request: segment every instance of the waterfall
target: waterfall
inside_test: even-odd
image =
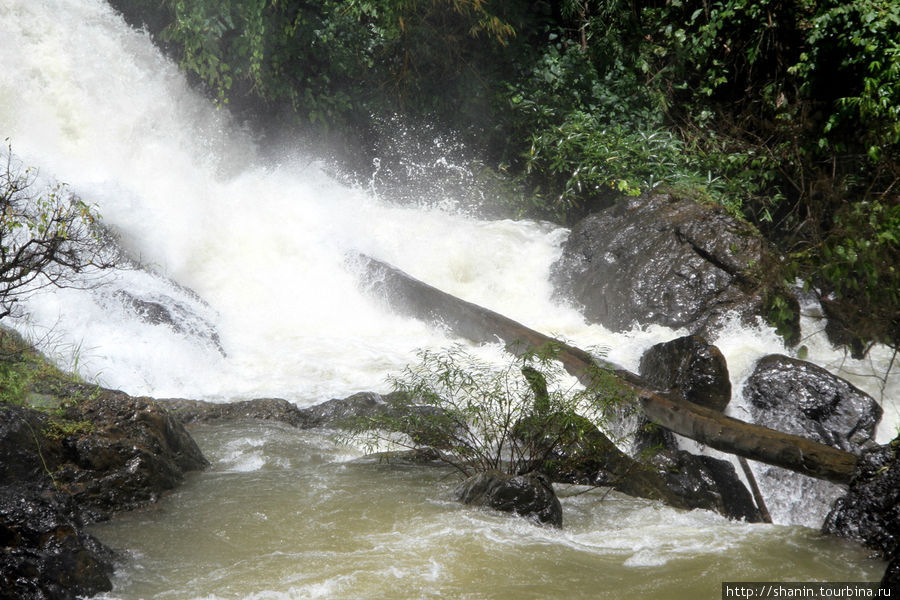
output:
[[[98,210],[139,268],[113,273],[98,287],[46,291],[25,302],[27,314],[10,324],[40,341],[41,349],[90,380],[134,394],[228,400],[278,395],[303,406],[365,389],[384,391],[386,375],[403,367],[420,347],[441,347],[453,342],[442,332],[397,315],[362,293],[347,252],[361,251],[391,263],[432,285],[584,347],[607,346],[610,360],[634,370],[645,348],[683,333],[653,326],[614,335],[599,326],[586,324],[577,311],[554,300],[548,276],[568,231],[533,221],[484,221],[452,211],[453,198],[431,198],[429,203],[395,205],[367,189],[349,187],[331,178],[308,147],[261,159],[252,138],[188,86],[176,67],[159,54],[146,33],[133,30],[102,0],[4,0],[0,8],[0,137],[8,139],[18,163],[39,169],[42,181],[60,181]],[[728,359],[736,391],[759,355],[787,350],[765,325],[752,329],[735,325],[716,340]],[[849,361],[819,337],[806,341],[812,360],[831,368],[843,367],[854,382],[877,395],[878,381],[868,375],[889,359],[876,352],[874,369],[864,361]],[[887,406],[881,440],[896,432],[897,407]],[[147,319],[147,310],[156,310],[167,318]],[[885,397],[896,398],[897,377]]]

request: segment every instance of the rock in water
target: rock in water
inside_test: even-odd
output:
[[[883,558],[894,563],[885,576],[892,576],[896,584],[900,579],[896,563],[900,555],[900,436],[889,444],[870,450],[861,456],[846,495],[837,500],[823,525],[823,532],[850,538],[878,551]]]
[[[549,480],[542,475],[535,473],[514,476],[494,471],[485,471],[468,478],[459,485],[456,491],[457,499],[463,503],[490,507],[496,510],[513,513],[530,519],[540,524],[562,527],[562,507]]]
[[[726,361],[720,350],[699,336],[685,336],[669,341],[654,345],[645,352],[640,361],[639,374],[650,384],[661,390],[671,390],[683,399],[722,412],[731,400],[731,385]],[[642,419],[635,433],[634,448],[637,453],[656,448],[662,448],[673,451],[679,449],[672,433],[662,428],[649,426],[649,421]]]
[[[157,403],[145,398],[132,398],[123,393],[70,383],[65,391],[81,399],[61,417],[27,408],[0,404],[0,600],[71,600],[111,589],[112,553],[82,529],[85,524],[155,501],[164,490],[171,489],[182,480],[186,471],[204,467],[208,463],[182,424]]]
[[[813,364],[781,355],[769,355],[761,359],[741,391],[749,404],[750,420],[754,423],[784,432],[799,435],[856,454],[871,446],[882,411],[876,401],[846,381]],[[789,520],[813,527],[819,527],[822,519],[833,503],[844,491],[842,487],[774,467],[763,467],[758,481],[777,520]]]
[[[67,600],[112,589],[111,580],[113,554],[92,536],[84,532],[71,498],[65,494],[35,488],[30,486],[18,488],[0,486],[0,583],[0,599],[7,600]]]
[[[720,350],[715,346],[709,344],[701,336],[686,336],[655,345],[645,352],[640,361],[639,374],[652,384],[663,390],[676,390],[683,399],[720,411],[724,411],[731,399],[731,385],[726,361]]]
[[[759,360],[753,373],[743,388],[744,397],[749,401],[753,422],[774,429],[803,436],[840,449],[857,454],[870,445],[883,411],[875,400],[848,382],[811,363],[781,355],[769,355]]]
[[[581,305],[586,318],[615,331],[627,330],[636,322],[643,324],[655,323],[675,328],[686,327],[693,333],[712,332],[733,310],[748,323],[768,314],[768,300],[776,293],[786,299],[794,298],[777,282],[768,282],[766,266],[777,257],[763,239],[748,226],[730,217],[720,208],[706,206],[660,194],[646,194],[640,197],[623,199],[614,206],[586,217],[574,227],[559,259],[553,268],[553,281],[559,294]],[[799,308],[795,300],[788,300],[794,309],[791,335],[799,333]]]

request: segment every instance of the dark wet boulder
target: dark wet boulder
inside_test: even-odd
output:
[[[113,554],[92,536],[84,532],[72,499],[66,494],[33,486],[2,486],[0,490],[0,600],[73,600],[77,597],[92,595],[112,589],[111,581]]]
[[[686,336],[654,345],[645,352],[640,361],[639,372],[646,382],[660,390],[668,390],[686,400],[719,411],[724,411],[731,399],[731,385],[726,361],[720,350],[699,336]],[[660,449],[677,450],[677,444],[672,433],[660,427],[651,425],[646,419],[642,419],[635,432],[634,443],[635,451],[640,453]]]
[[[768,355],[759,360],[753,373],[744,385],[743,393],[750,406],[751,422],[777,430],[798,435],[857,454],[870,445],[883,411],[875,400],[848,382],[811,363],[781,355]]]
[[[562,508],[551,483],[545,476],[535,473],[512,475],[501,473],[497,471],[487,471],[478,473],[462,482],[456,490],[457,499],[465,504],[487,506],[496,510],[513,513],[530,519],[540,524],[562,527]]]
[[[699,336],[686,336],[654,345],[645,352],[640,361],[639,373],[646,381],[662,390],[674,390],[684,399],[720,411],[724,411],[731,399],[731,385],[726,361],[720,350]]]
[[[56,466],[56,479],[84,509],[95,512],[95,518],[102,518],[111,513],[136,508],[156,501],[162,492],[173,488],[182,481],[186,472],[203,468],[208,464],[201,451],[182,423],[159,403],[147,398],[135,398],[114,390],[101,390],[69,410],[69,420],[91,424],[84,432],[64,437],[63,443],[66,453],[62,462]]]
[[[811,363],[781,355],[769,355],[761,359],[741,390],[749,408],[749,421],[780,431],[801,436],[855,454],[871,446],[882,410],[874,400],[848,382]],[[844,493],[844,487],[775,467],[756,465],[757,480],[762,491],[769,499],[769,508],[776,520],[786,520],[812,527],[820,527],[823,519],[836,499]],[[783,494],[783,489],[794,489],[794,494]]]
[[[23,407],[0,404],[0,483],[5,484],[16,482],[33,482],[45,480],[50,483],[45,461],[55,464],[59,461],[63,451],[61,441],[54,439],[46,439],[42,432],[48,427],[49,419],[47,414]]]
[[[182,424],[150,399],[130,397],[121,392],[99,389],[70,382],[66,392],[76,394],[51,412],[0,404],[0,585],[0,598],[65,600],[109,590],[113,554],[83,530],[85,524],[152,502],[183,479],[185,472],[206,466],[206,460]]]
[[[837,500],[826,518],[822,528],[823,532],[852,539],[874,549],[886,560],[896,562],[900,555],[900,436],[890,443],[866,452],[861,456],[846,494]],[[897,576],[895,563],[893,577]]]
[[[730,312],[735,312],[747,323],[766,316],[771,299],[777,295],[788,301],[795,315],[791,334],[798,333],[799,308],[790,293],[769,275],[773,272],[766,267],[777,260],[775,253],[751,227],[729,216],[719,207],[708,206],[662,194],[646,194],[636,198],[623,198],[614,206],[588,216],[573,228],[560,258],[553,266],[552,279],[558,293],[581,307],[586,318],[615,331],[628,330],[635,322],[687,328],[694,334],[714,331]]]

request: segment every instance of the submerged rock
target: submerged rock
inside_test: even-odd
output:
[[[487,506],[499,511],[508,512],[531,519],[536,523],[562,527],[562,507],[549,480],[541,474],[531,473],[520,475],[511,475],[493,471],[484,471],[464,480],[456,489],[457,499],[465,504]]]
[[[177,300],[167,295],[158,293],[148,297],[140,297],[128,290],[118,290],[112,295],[120,301],[123,308],[148,324],[167,326],[175,332],[183,336],[199,339],[213,347],[222,355],[226,354],[222,346],[216,326],[207,319],[202,316],[186,302]],[[194,293],[180,286],[176,282],[171,282],[172,286],[192,298],[195,304],[203,305],[203,301]]]
[[[703,205],[661,194],[646,194],[636,198],[625,198],[612,207],[586,217],[573,228],[560,259],[554,264],[552,278],[558,293],[580,305],[586,318],[615,331],[628,330],[635,322],[687,328],[694,334],[714,331],[730,312],[735,312],[746,322],[755,322],[757,317],[766,317],[770,297],[777,293],[784,298],[793,298],[780,284],[768,281],[766,265],[776,260],[776,256],[760,236],[748,226],[727,215],[721,208]],[[798,333],[799,307],[793,299],[793,335]]]

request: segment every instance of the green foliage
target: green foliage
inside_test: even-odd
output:
[[[48,420],[42,432],[46,437],[55,440],[61,440],[69,437],[86,435],[91,433],[96,429],[93,422],[81,420],[71,420],[58,417],[53,417]]]
[[[831,147],[838,151],[862,145],[870,160],[877,163],[883,159],[886,149],[895,152],[900,139],[900,4],[887,0],[857,0],[850,2],[822,2],[818,11],[810,21],[806,48],[790,71],[798,77],[805,92],[815,100],[830,102],[818,142],[820,147]]]
[[[561,368],[551,360],[552,352],[525,355],[499,368],[481,361],[460,347],[452,347],[439,352],[422,351],[416,365],[409,366],[392,381],[396,392],[390,414],[358,420],[352,427],[352,438],[371,447],[389,441],[413,447],[423,442],[435,446],[441,459],[466,475],[491,469],[509,473],[519,473],[533,470],[551,458],[556,450],[580,436],[587,421],[575,412],[587,410],[597,414],[616,409],[626,396],[614,379],[606,380],[591,390],[561,389]]]
[[[0,404],[22,405],[26,400],[27,386],[29,382],[28,373],[20,365],[8,362],[5,360],[0,360]]]

